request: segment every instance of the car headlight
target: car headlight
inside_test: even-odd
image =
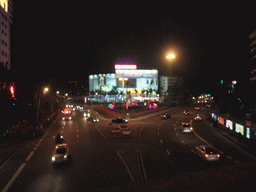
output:
[[[52,160],[53,161],[55,161],[55,157],[53,155]]]
[[[71,119],[71,117],[68,118]]]
[[[65,160],[67,157],[67,155],[65,155],[64,158]]]

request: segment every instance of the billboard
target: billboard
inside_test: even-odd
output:
[[[158,78],[158,71],[156,70],[115,70],[116,76],[117,78],[121,77],[134,78]]]
[[[236,130],[234,130],[238,133],[242,133],[240,134],[244,135],[244,126],[240,124],[236,123]]]
[[[219,117],[219,123],[222,125],[224,125],[224,118],[223,117]]]
[[[131,64],[125,64],[127,65],[123,64],[116,64],[115,66],[115,70],[136,70],[137,69],[137,65]]]
[[[233,122],[232,121],[227,119],[226,122],[226,127],[232,130],[233,130]]]

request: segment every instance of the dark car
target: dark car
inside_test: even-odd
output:
[[[197,106],[198,107],[195,107],[196,110],[200,110],[201,108]]]
[[[163,113],[165,114],[160,115],[162,119],[166,119],[171,118],[171,115],[167,113]]]
[[[191,113],[187,110],[185,110],[184,113],[186,115]]]
[[[112,123],[128,123],[128,120],[124,118],[120,117],[116,117],[118,118],[112,119]]]

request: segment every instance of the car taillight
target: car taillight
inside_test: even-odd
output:
[[[218,157],[216,158],[220,158],[220,154],[215,155]]]
[[[208,158],[210,156],[207,154],[205,154],[205,158]]]

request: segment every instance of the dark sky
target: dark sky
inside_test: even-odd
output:
[[[83,3],[76,1],[61,4],[54,1],[28,1],[14,1],[14,22],[12,28],[12,68],[20,74],[21,79],[44,80],[54,77],[65,80],[88,79],[88,75],[93,74],[114,72],[114,63],[136,63],[139,69],[159,69],[159,75],[167,73],[169,64],[165,58],[168,51],[173,51],[176,55],[176,59],[172,64],[173,74],[184,77],[190,81],[198,83],[205,81],[227,78],[248,78],[249,73],[247,64],[250,50],[248,37],[256,28],[252,17],[253,13],[249,8],[253,5],[229,4],[214,5],[210,3],[202,5],[193,3],[189,4],[139,3],[109,3],[95,2]]]

